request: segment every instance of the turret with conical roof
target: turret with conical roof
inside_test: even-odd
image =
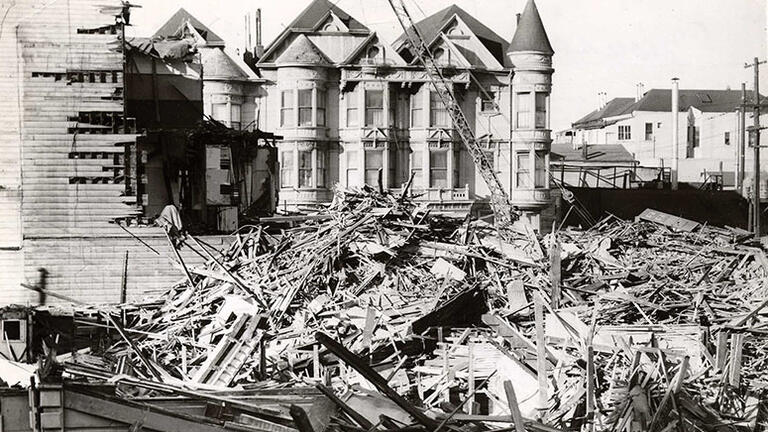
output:
[[[515,33],[507,51],[508,53],[521,52],[538,52],[550,55],[554,53],[536,5],[534,0],[529,0],[523,12],[520,16]]]
[[[519,17],[515,34],[506,52],[513,69],[512,90],[512,101],[511,144],[514,157],[514,167],[511,181],[513,185],[511,196],[512,200],[523,212],[521,221],[530,225],[542,227],[541,209],[550,205],[551,201],[548,177],[549,157],[551,145],[550,114],[550,98],[552,78],[552,57],[554,53],[534,0],[528,0],[523,12]]]

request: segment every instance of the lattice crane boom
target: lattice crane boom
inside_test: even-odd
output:
[[[473,132],[458,102],[452,87],[445,78],[420,31],[416,26],[404,4],[404,0],[388,0],[414,51],[416,56],[425,68],[431,84],[443,103],[452,120],[454,127],[471,156],[475,165],[488,186],[490,193],[490,202],[494,215],[496,225],[503,237],[507,235],[509,226],[519,217],[493,168],[493,165],[477,141]]]

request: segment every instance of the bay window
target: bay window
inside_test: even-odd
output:
[[[516,153],[516,163],[517,167],[516,176],[516,187],[524,189],[531,188],[530,163],[530,152],[525,151]]]
[[[298,92],[298,126],[312,126],[312,89],[299,89]]]
[[[280,126],[283,127],[294,126],[293,109],[294,103],[292,90],[285,90],[281,92],[281,101],[280,122]]]
[[[452,123],[446,107],[438,92],[434,92],[430,92],[430,126],[435,127],[447,127]]]
[[[365,126],[370,127],[384,127],[383,110],[383,90],[365,90]]]
[[[365,166],[365,183],[371,186],[378,186],[378,176],[379,170],[383,168],[383,152],[379,150],[374,150],[372,151],[365,151],[365,158],[364,162]]]
[[[442,188],[444,189],[448,187],[448,180],[447,176],[448,170],[448,151],[430,151],[430,188]]]
[[[298,186],[301,188],[308,188],[312,187],[312,151],[298,151],[299,158],[298,177]]]
[[[347,118],[346,123],[347,127],[354,127],[359,126],[359,115],[358,111],[359,101],[356,93],[348,93],[345,98],[347,109],[346,107]]]

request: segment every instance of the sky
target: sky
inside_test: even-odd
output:
[[[669,88],[672,77],[680,78],[680,88],[699,89],[738,89],[743,81],[752,90],[753,72],[743,66],[755,57],[766,60],[766,22],[768,0],[535,0],[555,52],[551,115],[554,130],[562,130],[597,107],[599,92],[606,92],[609,99],[616,97],[635,97],[637,83],[643,83],[646,91],[652,88]],[[131,0],[142,7],[133,10],[131,19],[133,36],[149,36],[182,6],[218,34],[234,49],[244,46],[244,14],[261,7],[263,22],[263,42],[266,47],[309,4],[308,0]],[[522,12],[526,0],[407,0],[406,5],[414,19],[419,20],[454,3],[466,10],[505,39],[510,40],[514,34],[516,13]],[[402,31],[387,0],[339,0],[334,3],[389,41],[394,41]],[[768,92],[768,63],[761,71],[763,95]]]

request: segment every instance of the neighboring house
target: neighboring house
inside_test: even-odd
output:
[[[672,89],[652,89],[639,98],[614,98],[572,124],[572,129],[558,133],[557,141],[561,143],[570,142],[575,148],[583,145],[622,144],[642,166],[655,167],[670,167],[672,163]],[[700,90],[680,89],[679,94],[679,181],[693,183],[704,182],[708,173],[721,172],[725,185],[733,185],[737,163],[737,150],[740,131],[738,110],[742,102],[741,90]],[[746,157],[746,172],[752,171],[752,152],[747,148]],[[752,125],[752,115],[748,112],[746,125]]]
[[[173,255],[161,228],[146,228],[141,234],[144,245],[112,220],[137,217],[142,213],[131,172],[136,159],[136,120],[124,113],[125,83],[121,33],[131,11],[126,3],[114,0],[73,1],[55,0],[41,5],[39,1],[19,0],[6,13],[0,38],[0,53],[11,53],[0,65],[0,181],[0,303],[36,303],[44,299],[33,291],[22,288],[21,284],[42,286],[53,293],[89,303],[119,302],[124,292],[128,299],[136,299],[174,283],[182,275],[165,258]],[[196,261],[186,249],[182,254],[189,263]],[[49,294],[48,303],[60,301]]]
[[[581,145],[577,148],[570,144],[556,143],[552,145],[550,167],[554,181],[563,186],[603,188],[633,188],[663,180],[665,172],[656,168],[640,167],[638,161],[622,144]]]
[[[328,0],[315,0],[270,44],[256,66],[265,80],[259,123],[261,129],[275,130],[285,138],[278,143],[280,170],[280,206],[293,207],[331,201],[333,184],[352,187],[368,184],[398,190],[413,176],[412,192],[441,210],[468,211],[476,201],[488,201],[488,190],[452,125],[450,116],[429,84],[429,80],[403,35],[391,46],[372,30]],[[512,201],[527,212],[524,220],[539,229],[539,211],[551,202],[547,169],[549,157],[549,96],[551,89],[551,59],[553,52],[534,2],[530,0],[521,16],[512,42],[508,42],[456,5],[440,11],[416,24],[450,81],[474,132],[487,150]]]

